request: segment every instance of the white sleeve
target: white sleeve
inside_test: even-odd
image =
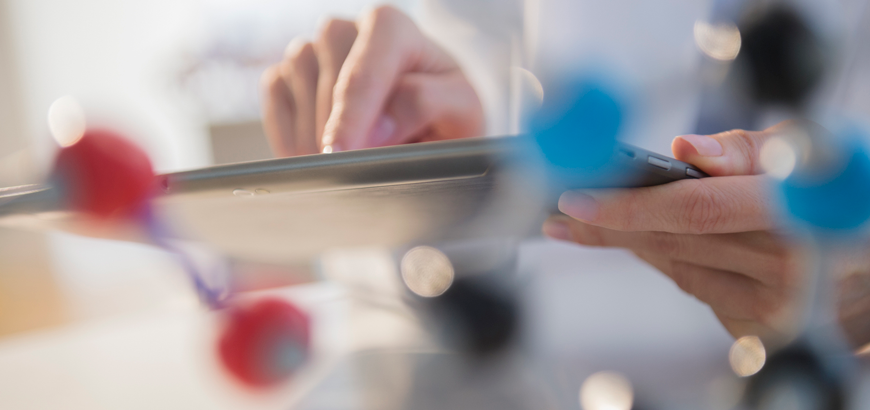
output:
[[[836,91],[832,97],[831,107],[850,117],[858,117],[870,125],[870,6],[865,2],[847,2],[847,11],[853,17],[852,21],[848,21],[849,31],[845,39],[843,48],[844,60],[841,69],[836,73],[837,77]]]
[[[521,38],[522,20],[522,0],[422,0],[418,21],[422,31],[440,45],[456,59],[477,92],[483,106],[486,117],[486,135],[503,135],[510,132],[510,92],[509,79],[511,63],[516,57],[512,51]]]

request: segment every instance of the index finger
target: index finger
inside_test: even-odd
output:
[[[425,39],[411,19],[395,8],[383,6],[375,9],[360,23],[359,33],[339,73],[334,89],[332,111],[325,125],[322,144],[332,150],[364,148],[367,144],[367,138],[386,102],[398,76],[404,72],[415,70],[437,72],[453,68],[455,64],[439,49]]]
[[[571,191],[564,193],[559,201],[559,209],[565,214],[593,225],[621,231],[655,231],[692,234],[725,233],[773,229],[775,225],[769,181],[763,175],[745,176],[715,177],[691,180],[684,180],[658,186],[642,188]]]

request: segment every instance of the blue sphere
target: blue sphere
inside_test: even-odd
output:
[[[598,83],[589,80],[565,87],[560,92],[559,98],[546,101],[531,123],[532,136],[549,169],[558,178],[579,181],[592,179],[607,172],[617,145],[617,139],[623,119],[623,107],[612,94]]]
[[[839,166],[839,170],[826,177],[810,178],[794,174],[780,183],[780,192],[784,201],[784,207],[791,217],[811,228],[832,233],[854,231],[862,227],[870,218],[870,155],[858,144],[851,144],[846,147],[843,157],[846,163]]]

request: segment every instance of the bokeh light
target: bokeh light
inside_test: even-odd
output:
[[[582,384],[579,395],[581,407],[585,410],[630,410],[632,406],[634,397],[633,390],[630,381],[620,373],[603,371],[591,375]]]
[[[741,377],[747,377],[757,373],[764,366],[766,359],[766,352],[762,341],[756,336],[743,336],[735,341],[729,352],[729,359],[730,365],[735,374]]]
[[[762,167],[768,175],[781,180],[786,179],[794,170],[797,163],[798,155],[794,147],[787,141],[780,137],[773,137],[765,142],[760,151],[760,161]]]
[[[703,53],[714,59],[722,61],[730,61],[736,58],[741,48],[741,35],[739,30],[735,24],[725,22],[713,24],[702,20],[697,20],[694,25],[694,37],[696,44]]]
[[[86,121],[84,111],[79,103],[71,96],[63,96],[54,101],[50,106],[48,112],[48,122],[50,133],[60,146],[65,147],[71,146],[80,140],[84,134],[86,129]]]
[[[438,249],[426,246],[418,246],[408,251],[402,258],[400,267],[403,280],[408,288],[417,295],[424,297],[436,297],[447,291],[453,282],[454,276],[454,269],[448,257]]]

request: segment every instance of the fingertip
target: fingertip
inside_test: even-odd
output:
[[[304,37],[299,36],[292,39],[287,45],[284,50],[284,55],[285,59],[290,59],[296,56],[301,53],[306,46],[311,46],[311,43],[307,41]]]
[[[348,20],[327,17],[323,16],[317,24],[316,37],[317,41],[335,41],[349,36],[356,37],[358,29],[355,22]]]
[[[260,87],[264,92],[264,94],[270,94],[274,92],[274,87],[278,84],[282,82],[279,66],[274,65],[266,68],[263,72],[260,77]]]
[[[572,236],[570,228],[566,222],[562,218],[552,217],[545,221],[542,227],[542,233],[548,238],[564,241],[572,241]]]
[[[690,134],[676,137],[672,146],[672,150],[675,145],[686,154],[691,156],[710,157],[721,157],[724,153],[724,149],[721,143],[715,138],[705,135]],[[677,155],[676,151],[674,154]]]
[[[567,191],[561,195],[558,204],[558,209],[565,214],[571,217],[582,221],[593,222],[598,217],[599,211],[599,205],[595,198],[585,193],[574,191]]]
[[[333,152],[336,152],[336,146],[344,150],[353,150],[366,148],[365,133],[359,133],[359,127],[354,124],[359,123],[359,108],[350,109],[347,104],[339,103],[335,103],[324,126],[323,136],[321,140],[322,146],[333,145]]]
[[[321,150],[321,153],[325,153],[326,154],[339,152],[343,151],[343,149],[341,145],[334,143],[330,144],[324,144]]]
[[[671,146],[672,152],[674,158],[683,161],[688,161],[697,156],[698,154],[694,146],[684,139],[683,136],[678,136],[673,139]]]
[[[732,159],[724,154],[724,148],[718,140],[710,136],[690,135],[683,135],[673,138],[671,149],[675,159],[688,163],[697,167],[711,176],[722,176],[731,175],[729,164]]]

